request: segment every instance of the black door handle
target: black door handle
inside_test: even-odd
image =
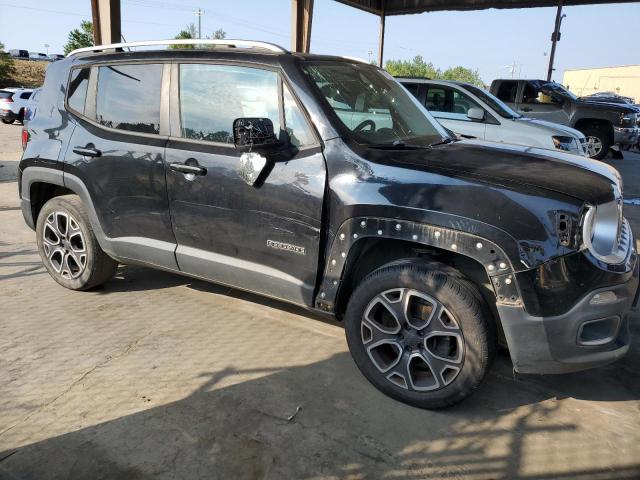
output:
[[[73,152],[79,155],[91,157],[100,157],[101,155],[101,151],[93,147],[88,147],[90,146],[85,147],[77,146],[73,148]]]
[[[207,171],[206,168],[198,166],[181,163],[170,163],[169,166],[171,170],[185,174],[202,175],[206,175]]]

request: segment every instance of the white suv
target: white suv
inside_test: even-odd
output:
[[[17,88],[8,88],[0,90],[0,118],[4,124],[10,124],[17,120],[23,123],[25,112],[25,108],[33,93],[33,89]]]
[[[585,136],[579,131],[564,125],[523,117],[490,93],[476,86],[459,82],[419,79],[397,78],[441,124],[458,135],[467,138],[475,138],[490,141],[551,149],[557,149],[587,157]]]

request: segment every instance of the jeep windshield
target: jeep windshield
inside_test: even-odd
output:
[[[446,132],[420,104],[392,77],[384,71],[370,65],[341,62],[322,61],[303,65],[304,70],[316,86],[330,117],[335,115],[339,121],[337,127],[344,133],[360,144],[373,148],[403,149],[414,148],[425,148],[435,144],[447,143],[452,140]]]

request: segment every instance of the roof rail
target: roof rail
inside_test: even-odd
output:
[[[248,49],[255,48],[277,53],[288,53],[287,50],[275,44],[260,41],[221,39],[172,39],[168,40],[155,40],[128,42],[94,46],[76,49],[67,54],[67,57],[86,52],[90,52],[101,51],[109,49],[127,48],[147,46],[180,45],[202,45],[225,46],[236,48],[244,48]]]

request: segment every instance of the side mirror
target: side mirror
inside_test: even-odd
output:
[[[239,118],[233,121],[233,131],[235,147],[240,151],[263,151],[273,149],[282,146],[274,132],[273,122],[267,118]]]
[[[483,121],[485,118],[485,112],[483,109],[474,107],[468,110],[467,115],[468,118],[474,121]]]

